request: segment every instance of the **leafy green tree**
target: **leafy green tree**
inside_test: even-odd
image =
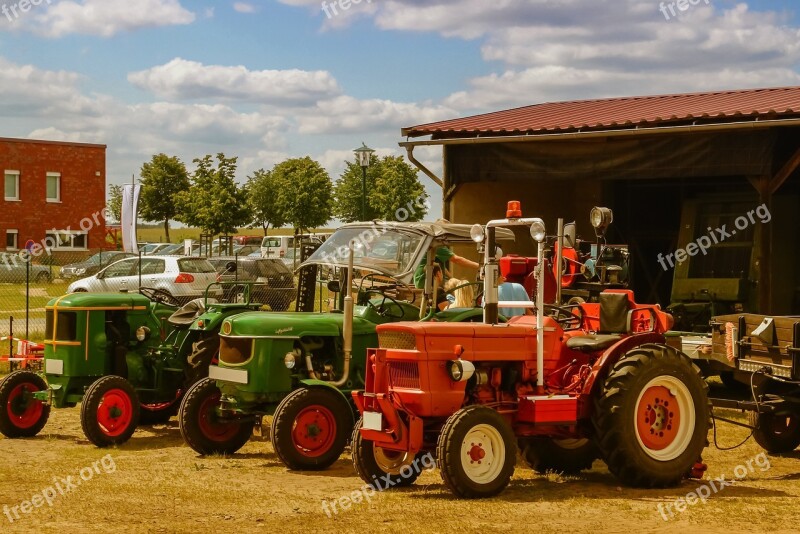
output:
[[[422,220],[427,213],[426,201],[428,196],[414,169],[399,156],[388,156],[380,158],[373,154],[370,166],[367,171],[367,219],[414,221]],[[345,223],[362,220],[362,168],[354,162],[347,162],[347,167],[335,187],[334,215]]]
[[[248,200],[253,216],[253,227],[262,227],[265,236],[270,226],[279,227],[286,224],[286,217],[278,198],[280,190],[280,185],[272,172],[261,169],[254,172],[247,182]]]
[[[236,233],[238,226],[245,226],[253,219],[248,202],[246,188],[238,186],[235,180],[235,174],[237,166],[237,157],[227,158],[222,152],[216,155],[217,164],[215,169],[212,155],[207,155],[201,159],[193,160],[197,167],[191,178],[191,187],[177,195],[178,219],[188,225],[199,227],[206,233],[213,235]]]
[[[139,215],[143,220],[151,222],[163,222],[166,241],[170,242],[169,221],[178,218],[177,196],[190,188],[190,182],[185,164],[178,158],[161,153],[153,156],[151,161],[143,164],[140,172],[141,180],[141,188],[139,200]]]
[[[111,184],[109,187],[109,193],[107,205],[107,209],[110,217],[115,221],[120,222],[121,218],[122,203],[123,189],[121,185]]]
[[[276,165],[271,172],[279,190],[276,209],[284,215],[286,223],[290,224],[299,232],[324,226],[332,217],[333,186],[329,174],[320,164],[309,157],[289,159]]]

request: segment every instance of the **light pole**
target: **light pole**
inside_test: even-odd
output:
[[[357,164],[362,167],[362,203],[361,220],[366,222],[366,201],[367,195],[366,190],[367,170],[370,165],[371,156],[375,151],[368,147],[362,140],[362,146],[354,150],[356,157]]]

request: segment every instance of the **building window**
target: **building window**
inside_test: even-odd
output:
[[[47,248],[55,250],[87,250],[87,232],[63,231],[50,231],[45,234],[45,244]]]
[[[18,230],[14,229],[10,229],[6,231],[6,250],[18,250]]]
[[[46,178],[46,202],[61,202],[61,192],[60,188],[61,180],[61,173],[48,172]]]
[[[19,187],[19,179],[20,173],[17,171],[6,170],[4,174],[4,197],[6,201],[16,201],[20,200]]]

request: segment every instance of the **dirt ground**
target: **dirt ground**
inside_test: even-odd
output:
[[[578,478],[536,474],[519,461],[511,486],[497,498],[480,501],[457,500],[448,492],[436,470],[425,472],[413,487],[378,494],[327,515],[322,505],[347,496],[362,487],[347,454],[330,470],[316,473],[290,473],[276,458],[268,441],[253,440],[232,457],[200,457],[184,445],[176,424],[139,429],[129,443],[116,449],[99,450],[86,441],[80,429],[79,408],[54,410],[44,431],[35,439],[11,440],[0,437],[0,508],[0,532],[216,532],[403,532],[544,532],[796,532],[800,516],[800,454],[766,457],[752,439],[738,449],[725,452],[712,446],[706,451],[707,478],[741,479],[721,489],[706,482],[707,501],[685,506],[685,512],[677,511],[675,501],[696,490],[702,483],[687,480],[681,487],[665,490],[639,490],[621,487],[600,461]],[[748,430],[721,423],[718,438],[722,446],[735,445],[749,434]],[[63,483],[68,475],[81,482],[73,489]],[[47,495],[53,505],[31,497]],[[18,506],[32,500],[26,513]]]

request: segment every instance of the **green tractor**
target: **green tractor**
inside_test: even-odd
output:
[[[245,313],[223,320],[220,338],[219,364],[210,366],[209,377],[198,382],[187,393],[180,407],[179,422],[184,441],[200,454],[230,454],[239,450],[262,425],[263,416],[273,415],[270,438],[278,457],[292,470],[321,470],[338,460],[351,435],[355,420],[350,391],[364,388],[367,349],[378,344],[377,325],[404,320],[446,321],[450,322],[481,321],[483,312],[474,298],[471,307],[443,309],[434,257],[441,247],[471,242],[470,226],[440,222],[432,223],[352,223],[337,230],[301,267],[333,270],[343,275],[329,283],[329,290],[340,297],[331,313]],[[415,272],[420,272],[424,264],[424,289],[412,287]],[[513,240],[513,232],[506,233],[500,239]],[[402,369],[394,378],[402,383]]]
[[[170,295],[157,289],[141,288],[138,293],[72,293],[50,300],[46,309],[44,372],[40,374],[25,370],[13,372],[0,382],[0,433],[10,438],[33,437],[46,425],[51,408],[75,407],[80,401],[82,429],[88,440],[100,448],[128,441],[138,425],[163,423],[176,414],[183,394],[193,383],[207,375],[207,370],[219,347],[218,329],[224,319],[234,314],[258,308],[260,304],[240,303],[220,304],[212,299],[196,299],[183,306]]]

